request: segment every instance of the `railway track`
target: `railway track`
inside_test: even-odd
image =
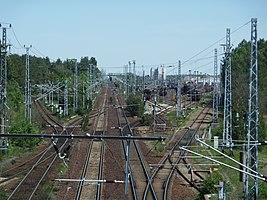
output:
[[[62,139],[58,139],[51,141],[51,144],[49,145],[42,151],[32,158],[4,172],[0,175],[7,178],[6,180],[19,177],[23,175],[23,177],[17,184],[9,195],[8,199],[35,199],[42,196],[42,186],[46,181],[48,175],[51,174],[52,168],[60,163],[58,157],[62,157],[63,152],[67,152],[67,149],[70,148],[70,142],[67,140]],[[68,128],[66,128],[66,125],[62,125],[56,120],[51,115],[38,101],[38,108],[41,115],[48,124],[57,134],[60,130],[60,134],[68,134],[69,132]],[[76,120],[69,125],[74,125],[78,121]],[[71,134],[73,134],[74,129],[72,126],[71,130]]]
[[[133,197],[133,199],[140,199],[142,198],[145,187],[147,184],[149,187],[149,192],[150,198],[154,199],[158,199],[156,197],[156,192],[153,186],[150,182],[150,175],[148,170],[148,166],[147,166],[140,149],[137,141],[133,141],[132,143],[133,143],[130,149],[129,172],[129,176],[131,189]],[[120,134],[123,135],[133,136],[133,133],[131,125],[129,122],[124,109],[117,109],[118,122],[119,124],[120,130]],[[122,140],[122,144],[125,156],[126,158],[126,150],[127,142],[123,141]],[[117,99],[117,103],[121,108],[122,103],[120,99],[121,98],[115,98]]]
[[[104,141],[97,141],[91,140],[88,145],[86,156],[82,170],[79,183],[77,187],[77,191],[75,197],[76,200],[81,199],[101,199],[101,190],[103,182],[102,182],[104,151]],[[94,129],[92,133],[94,135],[104,135],[106,129],[107,121],[107,116],[106,118],[107,112],[106,108],[107,94],[106,90],[105,92],[101,108],[98,109],[98,114],[94,125]]]
[[[158,186],[157,189],[157,198],[160,199],[168,199],[168,196],[170,196],[170,191],[169,193],[171,179],[172,179],[174,172],[178,170],[178,169],[177,165],[181,162],[181,158],[186,154],[184,152],[178,151],[179,146],[186,146],[190,144],[194,138],[195,135],[198,131],[201,126],[202,122],[205,120],[206,116],[210,109],[209,107],[204,107],[189,127],[189,129],[185,131],[181,137],[173,144],[171,149],[165,154],[159,162],[159,163],[154,166],[154,170],[152,172],[151,178],[150,180],[153,184]],[[143,199],[147,199],[148,197],[148,193],[149,185],[147,185],[144,192]]]
[[[80,141],[76,146],[83,145],[86,146],[85,150],[78,152],[83,154],[83,161],[82,165],[77,165],[69,178],[76,182],[66,184],[67,191],[64,196],[59,199],[143,199],[168,199],[171,195],[171,184],[174,174],[179,171],[178,165],[184,155],[184,152],[179,151],[177,147],[189,145],[204,119],[208,111],[202,110],[198,117],[192,123],[189,128],[179,140],[175,143],[171,149],[161,160],[152,171],[148,171],[149,166],[145,161],[139,146],[139,142],[132,141],[130,146],[129,191],[127,195],[124,194],[125,184],[114,184],[116,179],[118,181],[125,179],[125,163],[127,151],[127,141]],[[43,192],[38,190],[54,166],[58,166],[59,160],[53,145],[51,143],[45,150],[30,160],[32,164],[23,163],[16,167],[19,174],[23,174],[27,173],[31,174],[19,183],[8,199],[37,199]],[[104,94],[102,93],[102,101],[94,115],[91,115],[94,119],[93,131],[89,134],[100,135],[107,134],[111,130],[111,126],[118,126],[117,134],[123,136],[134,136],[132,131],[133,125],[128,121],[127,114],[123,108],[124,103],[117,95],[115,91],[111,92],[106,90]],[[43,110],[44,120],[52,127],[54,132],[59,132],[63,134],[69,133],[67,126],[53,120],[54,119]],[[55,142],[60,152],[63,152],[70,140],[59,140]],[[11,178],[18,176],[15,172],[15,168],[5,172]],[[107,165],[111,165],[116,172],[110,175]],[[50,175],[48,182],[55,185],[62,184],[53,182]],[[157,123],[166,123],[164,119],[159,118]],[[113,161],[107,159],[111,154]],[[73,127],[70,134],[74,133]],[[36,187],[31,187],[34,183]],[[164,167],[168,164],[169,168]],[[113,98],[112,102],[108,101]],[[109,134],[115,135],[114,132]],[[31,169],[28,171],[29,165]],[[107,121],[111,119],[114,121]],[[11,177],[12,174],[16,176]]]

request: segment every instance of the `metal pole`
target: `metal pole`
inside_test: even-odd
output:
[[[251,18],[251,41],[250,64],[250,68],[249,89],[248,110],[247,135],[246,158],[246,166],[252,169],[257,172],[258,170],[258,149],[257,145],[249,145],[253,142],[258,142],[258,125],[259,121],[258,116],[259,112],[258,107],[258,65],[257,42],[257,18]],[[258,178],[256,177],[250,176],[246,173],[244,188],[245,186],[245,190],[244,199],[248,200],[253,199],[258,200]],[[252,179],[251,181],[248,179]],[[247,167],[246,170],[247,172]]]
[[[189,70],[189,77],[190,91],[190,108],[191,110],[192,102],[192,89],[191,76],[191,70]]]
[[[74,90],[73,88],[74,92],[73,109],[74,113],[76,113],[78,109],[78,70],[77,61],[75,58],[75,62],[74,75]]]
[[[29,60],[29,51],[32,46],[26,47],[24,44],[24,48],[26,49],[26,68],[25,72],[26,70],[25,81],[25,120],[29,120],[27,121],[31,122],[31,98],[30,81],[30,77]]]
[[[90,88],[91,86],[90,79],[91,81],[90,74],[90,65],[88,65],[88,72],[87,77],[88,75],[87,80],[88,85],[87,88],[87,101],[89,104],[90,95],[90,90],[91,92]],[[87,110],[89,107],[88,106],[90,105],[87,104]]]
[[[217,49],[215,49],[214,52],[214,77],[213,88],[214,86],[213,93],[213,113],[212,118],[214,123],[216,122],[217,124],[218,120],[218,93],[217,76]]]
[[[230,152],[231,156],[233,154],[232,149],[232,103],[231,84],[231,54],[230,35],[230,28],[226,29],[226,42],[225,61],[225,84],[224,109],[224,120],[223,139],[223,152],[225,147],[229,147],[230,148]]]
[[[7,63],[6,59],[7,55],[7,44],[6,42],[7,38],[6,33],[6,29],[4,26],[2,34],[1,54],[1,81],[0,85],[1,89],[0,93],[1,97],[1,132],[3,135],[6,131],[6,122],[5,124],[6,119],[6,115],[7,115],[6,111],[6,107],[5,105],[7,101],[7,79],[6,81],[7,73],[6,75],[7,69]]]
[[[130,61],[128,62],[129,68],[129,86],[130,84],[129,93],[133,92],[132,91],[132,80],[131,67],[131,62]]]
[[[136,92],[136,72],[135,65],[135,63],[136,65],[135,60],[133,60],[133,69],[134,83],[134,95]]]
[[[69,81],[65,80],[65,84],[64,95],[64,116],[68,116],[68,82]]]
[[[176,73],[178,73],[177,86],[177,98],[176,96],[177,100],[177,106],[176,119],[178,120],[180,116],[181,112],[181,62],[179,59],[178,64],[178,69],[177,67],[178,72]]]
[[[195,109],[197,106],[197,102],[196,104],[197,98],[196,85],[196,74],[197,76],[196,71],[194,71],[194,96],[195,100],[194,98],[195,102]]]
[[[129,172],[129,168],[130,154],[130,140],[127,140],[126,156],[126,173],[125,188],[125,194],[128,194],[128,188],[129,174],[130,176]]]

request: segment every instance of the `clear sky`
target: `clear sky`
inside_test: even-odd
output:
[[[244,39],[250,40],[250,23],[244,26],[252,18],[256,17],[258,21],[258,38],[267,38],[267,0],[165,0],[61,0],[1,0],[0,23],[11,23],[14,31],[21,45],[33,45],[31,53],[39,56],[44,55],[52,59],[79,58],[83,56],[96,57],[99,67],[109,72],[123,72],[123,67],[129,61],[136,60],[137,70],[140,74],[142,68],[138,66],[143,66],[147,73],[150,67],[159,67],[163,64],[166,68],[166,74],[171,73],[177,69],[166,67],[175,64],[179,59],[183,63],[181,72],[186,72],[190,69],[213,74],[213,48],[217,48],[220,55],[223,51],[220,45],[226,40],[224,39],[209,48],[208,47],[225,36],[226,28],[230,28],[232,32],[240,27],[243,27],[231,34],[231,43],[235,46]],[[20,54],[24,53],[25,49],[15,49],[20,47],[11,28],[8,32],[8,38],[14,46],[11,52]],[[196,55],[207,47],[207,50],[185,63],[184,62]]]

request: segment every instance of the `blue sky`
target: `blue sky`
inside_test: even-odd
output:
[[[240,27],[243,27],[231,35],[231,43],[235,46],[243,39],[250,40],[250,24],[244,25],[253,17],[258,18],[258,38],[267,38],[267,1],[263,0],[188,0],[184,1],[176,0],[142,0],[131,1],[127,0],[75,0],[48,0],[44,1],[30,0],[9,0],[1,4],[0,23],[11,23],[19,42],[23,45],[33,45],[31,53],[41,57],[40,53],[52,59],[79,58],[83,56],[96,57],[100,68],[104,69],[108,72],[123,72],[123,66],[132,60],[136,60],[137,71],[141,72],[143,64],[147,74],[150,67],[167,66],[177,64],[178,59],[182,61],[182,72],[186,72],[190,69],[213,74],[213,49],[217,48],[220,55],[223,51],[220,45],[224,40],[220,41],[186,63],[183,63],[225,36],[226,28],[230,28],[232,32]],[[8,30],[8,38],[15,47],[19,48],[20,44],[16,41],[12,30]],[[13,48],[11,52],[21,54],[26,50]],[[166,73],[173,73],[174,68],[166,68]]]

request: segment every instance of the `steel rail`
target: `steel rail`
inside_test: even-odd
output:
[[[164,164],[173,153],[177,147],[183,139],[187,134],[189,130],[189,128],[176,142],[170,150],[169,152],[165,154],[159,162],[158,166],[153,172],[151,176],[151,180],[149,181],[153,182],[154,179],[159,171],[161,166],[164,165]],[[147,183],[147,185],[144,192],[143,196],[143,200],[144,200],[148,197],[147,196],[149,186]],[[203,108],[201,112],[199,114],[190,125],[190,127],[195,123],[200,115],[201,115],[205,108]]]
[[[129,179],[131,187],[131,188],[133,195],[133,199],[135,200],[139,199],[137,197],[137,195],[135,187],[135,182],[134,178],[132,174],[132,170],[130,165],[129,167]],[[119,127],[122,127],[118,130],[120,130],[120,135],[123,136],[123,132],[122,123],[120,120],[119,112],[117,108],[116,111]],[[121,140],[123,149],[125,160],[127,159],[126,146],[124,142],[122,141]],[[114,95],[114,96],[117,102],[119,103],[119,101],[118,97]],[[127,174],[124,175],[127,176]]]
[[[110,136],[92,135],[75,135],[71,134],[69,135],[51,134],[14,134],[10,133],[12,134],[1,134],[2,137],[9,138],[40,138],[45,139],[43,138],[50,139],[54,139],[58,138],[58,139],[62,138],[67,139],[83,139],[99,141],[106,140],[130,140],[135,141],[139,140],[150,141],[152,140],[157,141],[163,141],[167,138],[163,137],[148,137],[130,136]]]
[[[103,166],[104,150],[104,141],[101,142],[100,157],[99,165],[98,174],[98,180],[101,180],[102,178],[103,170]],[[101,186],[102,184],[100,183],[98,184],[97,185],[97,190],[96,199],[99,200],[100,200],[101,196]],[[106,115],[106,109],[104,106],[104,129],[102,134],[103,136],[105,132],[106,122],[107,124]]]
[[[41,177],[38,181],[38,182],[33,189],[30,195],[29,199],[33,198],[34,195],[37,190],[51,168],[55,161],[58,155],[54,152],[50,155],[49,154],[51,153],[50,149],[51,150],[53,146],[52,143],[44,152],[37,161],[31,168],[21,181],[19,183],[8,198],[9,199],[11,199],[21,187],[22,185],[26,180],[26,179],[30,177],[31,173],[33,173],[34,169],[36,169],[37,166],[51,158],[53,156],[54,156],[50,162],[48,166],[41,176]],[[59,143],[61,143],[59,149],[59,151],[61,151],[63,147],[64,147],[68,140],[69,139],[65,139],[65,140],[61,142],[61,140]],[[67,134],[67,130],[63,128],[63,129],[59,135],[62,135],[65,131]],[[47,115],[48,115],[49,118],[49,113],[43,110],[43,112]],[[55,140],[58,144],[59,139],[58,139]],[[48,157],[44,158],[46,155],[47,154],[48,154]],[[65,127],[59,124],[58,124],[59,126],[63,127]],[[58,122],[54,121],[52,118],[50,119],[57,123]],[[73,128],[72,132],[74,130]],[[72,135],[72,134],[73,133],[69,134]]]
[[[166,200],[167,198],[168,187],[172,176],[175,170],[178,170],[177,165],[181,160],[182,158],[186,153],[184,150],[182,153],[181,151],[179,156],[174,163],[174,164],[169,174],[165,183],[164,190],[163,199]],[[199,123],[198,121],[198,126],[193,131],[191,135],[190,133],[190,138],[187,142],[186,146],[190,145],[195,136],[198,131],[204,120],[207,115],[208,112],[206,112],[204,116],[204,117],[201,118],[201,122]],[[206,107],[205,107],[195,120],[196,123],[196,120],[199,120],[200,115],[203,114],[204,109],[208,108]],[[187,134],[188,136],[188,134],[191,129],[188,129]],[[210,110],[210,108],[207,109]]]
[[[85,160],[83,167],[82,173],[80,177],[80,180],[78,185],[76,194],[75,199],[77,200],[81,198],[83,188],[85,181],[84,181],[86,176],[89,165],[89,162],[92,151],[94,140],[91,140],[89,144],[88,143],[88,147]],[[99,162],[98,173],[98,180],[100,180],[102,176],[103,157],[104,151],[104,142],[105,141],[101,140],[100,160]],[[104,105],[102,108],[103,109],[98,109],[97,116],[97,117],[94,124],[93,134],[91,135],[95,136],[97,127],[98,127],[98,123],[100,118],[100,115],[104,113],[105,116],[105,100],[107,99],[104,99],[102,105]],[[101,191],[101,185],[99,182],[97,185],[97,189],[95,198],[99,200],[100,199]],[[105,117],[104,120],[104,126],[105,128],[106,121]],[[102,136],[104,135],[104,131],[103,131],[100,136]]]
[[[138,156],[140,162],[144,173],[146,178],[146,180],[148,183],[148,184],[150,187],[152,194],[153,199],[157,199],[157,196],[154,188],[151,182],[150,181],[150,177],[147,170],[146,171],[146,167],[143,159],[141,155],[141,153],[137,144],[135,140],[133,140],[134,147]],[[122,111],[124,117],[126,121],[127,126],[130,132],[131,137],[134,137],[133,134],[131,127],[125,112],[123,108]]]
[[[85,178],[88,166],[90,156],[92,151],[93,141],[91,140],[88,146],[88,147],[84,164],[83,165],[82,173],[80,177],[80,180],[78,185],[77,190],[75,197],[76,200],[79,200],[82,192],[82,188],[84,184],[84,183],[83,179]],[[99,110],[98,113],[95,123],[93,131],[93,135],[95,135],[96,131],[99,118],[100,114]]]

